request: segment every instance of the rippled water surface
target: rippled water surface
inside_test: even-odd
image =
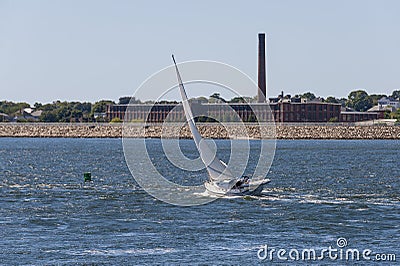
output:
[[[262,261],[257,258],[257,252],[262,245],[275,248],[294,249],[338,247],[336,242],[339,237],[346,238],[348,248],[370,249],[375,253],[397,253],[397,261],[400,260],[400,170],[400,142],[375,140],[363,141],[336,140],[278,141],[275,159],[268,177],[271,181],[262,197],[219,199],[207,205],[191,207],[177,207],[161,202],[146,194],[135,182],[125,164],[121,140],[114,139],[21,139],[1,138],[0,146],[0,264],[22,265],[65,264],[123,264],[130,265],[163,264],[268,264],[268,260]],[[182,182],[200,184],[207,176],[204,172],[196,172],[190,180],[174,177]],[[192,140],[182,140],[180,146],[188,154],[197,155]],[[93,182],[83,184],[83,172],[92,172]],[[168,172],[170,165],[162,160],[157,160],[158,167]],[[160,140],[148,140],[148,148],[158,149]],[[217,140],[217,145],[223,149],[229,145],[229,141]],[[326,259],[323,264],[344,264],[344,262]],[[311,264],[297,260],[296,264]]]

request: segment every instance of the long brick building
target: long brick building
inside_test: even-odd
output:
[[[265,122],[272,121],[272,115],[275,122],[288,122],[292,123],[303,122],[354,122],[379,119],[379,113],[375,112],[341,112],[341,104],[318,102],[307,102],[303,103],[291,102],[279,102],[275,103],[231,103],[227,104],[217,103],[191,103],[195,116],[201,116],[224,122],[237,122],[239,118],[245,122]],[[108,105],[106,114],[109,120],[117,117],[125,121],[148,122],[163,122],[167,119],[170,121],[185,121],[185,116],[181,104],[135,104],[131,105],[125,104],[118,104],[114,105]]]

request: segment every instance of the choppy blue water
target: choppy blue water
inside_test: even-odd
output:
[[[400,142],[376,140],[362,141],[337,140],[278,141],[275,159],[268,177],[272,180],[263,196],[249,200],[244,198],[220,199],[206,205],[191,207],[177,207],[159,201],[146,194],[134,181],[124,161],[121,139],[23,139],[1,138],[0,146],[0,264],[10,265],[95,264],[143,265],[160,264],[216,264],[237,265],[270,264],[268,259],[261,261],[256,253],[263,244],[278,249],[322,249],[331,246],[338,249],[336,241],[340,237],[346,238],[349,248],[370,249],[375,253],[396,254],[400,261],[400,162]],[[186,152],[195,154],[195,148],[191,140],[182,140],[180,145]],[[92,172],[94,182],[84,184],[82,174],[87,171]],[[343,261],[326,259],[315,264],[344,264]],[[197,183],[207,176],[199,173],[193,182]],[[158,146],[160,140],[149,140],[149,145]],[[309,264],[312,262],[299,260],[294,264]],[[228,142],[221,140],[216,143],[222,147]],[[275,254],[274,262],[289,263],[278,259]]]

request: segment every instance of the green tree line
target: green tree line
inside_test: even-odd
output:
[[[322,102],[334,103],[338,103],[345,107],[351,108],[355,111],[359,111],[363,112],[368,110],[374,106],[378,105],[378,100],[384,97],[388,97],[394,99],[400,100],[400,90],[396,90],[392,92],[393,93],[389,95],[383,94],[373,94],[369,95],[365,90],[359,90],[351,91],[347,98],[338,98],[330,96],[325,99],[321,98]],[[396,119],[400,122],[400,109],[397,110],[391,113],[389,110],[385,112],[385,118],[389,118]],[[312,92],[306,92],[306,93],[294,96],[296,97],[305,98],[309,100],[313,100],[317,98]]]
[[[39,122],[88,122],[99,121],[106,122],[106,118],[102,117],[95,117],[95,113],[105,113],[107,104],[115,104],[115,102],[108,100],[101,100],[93,104],[89,102],[78,102],[56,101],[47,104],[35,103],[34,106],[35,111],[41,111],[41,115],[39,117]],[[0,101],[0,113],[5,114],[11,117],[18,117],[23,115],[23,109],[31,106],[27,103],[21,102],[17,103],[6,101]]]

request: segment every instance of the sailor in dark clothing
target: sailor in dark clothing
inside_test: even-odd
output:
[[[247,176],[242,177],[244,178],[239,179],[233,187],[232,189],[238,189],[244,184],[248,184],[249,182],[249,177]]]
[[[233,189],[239,189],[242,184],[243,184],[243,180],[241,179],[239,180],[238,180],[232,188]]]

